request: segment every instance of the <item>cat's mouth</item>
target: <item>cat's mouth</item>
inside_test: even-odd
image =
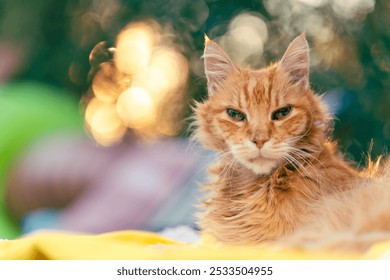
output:
[[[249,158],[247,161],[251,163],[254,163],[260,160],[260,157],[252,157],[254,158]]]
[[[260,175],[264,175],[269,174],[279,165],[281,161],[279,157],[273,156],[272,152],[262,149],[255,149],[257,150],[251,149],[241,149],[238,147],[233,146],[232,153],[233,155],[242,165],[251,170],[256,174]]]
[[[279,166],[281,161],[280,159],[273,157],[273,158],[265,156],[260,153],[255,156],[253,155],[247,157],[240,160],[242,164],[251,170],[255,173],[259,175],[265,175],[269,174]]]
[[[253,163],[260,162],[265,160],[266,161],[277,161],[277,159],[265,156],[261,154],[262,155],[256,155],[258,156],[251,157],[248,159],[247,160],[248,162]]]
[[[259,156],[250,158],[245,160],[246,161],[242,163],[250,169],[255,173],[261,175],[265,175],[271,173],[279,164],[279,160],[278,160],[274,158],[270,158],[264,157],[259,155]]]

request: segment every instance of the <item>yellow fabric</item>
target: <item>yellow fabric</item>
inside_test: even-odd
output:
[[[14,240],[0,240],[0,259],[14,260],[19,259],[27,260],[31,259],[104,260],[135,259],[139,260],[184,259],[204,259],[208,260],[217,259],[319,259],[374,259],[383,258],[390,250],[390,242],[377,244],[367,253],[363,255],[353,254],[338,255],[327,252],[320,252],[289,250],[280,251],[264,246],[219,246],[205,243],[193,244],[187,244],[167,239],[155,233],[138,231],[123,231],[97,235],[89,235],[55,232],[42,232]]]

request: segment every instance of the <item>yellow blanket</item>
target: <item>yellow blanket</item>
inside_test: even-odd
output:
[[[155,233],[138,231],[123,231],[97,235],[86,235],[70,233],[52,232],[41,232],[14,240],[0,240],[0,259],[8,259],[12,260],[19,259],[27,260],[32,259],[103,260],[135,259],[140,260],[151,259],[155,260],[168,259],[209,259],[280,259],[376,259],[389,258],[390,252],[390,242],[375,244],[366,254],[347,254],[341,255],[328,252],[320,252],[292,250],[277,250],[263,246],[219,246],[205,243],[193,244],[187,244],[167,239]]]

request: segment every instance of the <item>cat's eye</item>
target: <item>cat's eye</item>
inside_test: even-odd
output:
[[[288,106],[281,108],[277,110],[272,113],[271,118],[273,120],[280,120],[287,116],[290,112],[291,112],[292,108],[291,106]]]
[[[234,120],[239,121],[244,121],[246,118],[245,114],[237,110],[230,108],[229,107],[226,111],[226,112],[229,116],[230,117]]]

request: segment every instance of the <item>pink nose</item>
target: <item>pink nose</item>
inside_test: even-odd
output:
[[[261,148],[264,144],[264,143],[268,141],[270,139],[255,139],[251,141],[259,148]]]

